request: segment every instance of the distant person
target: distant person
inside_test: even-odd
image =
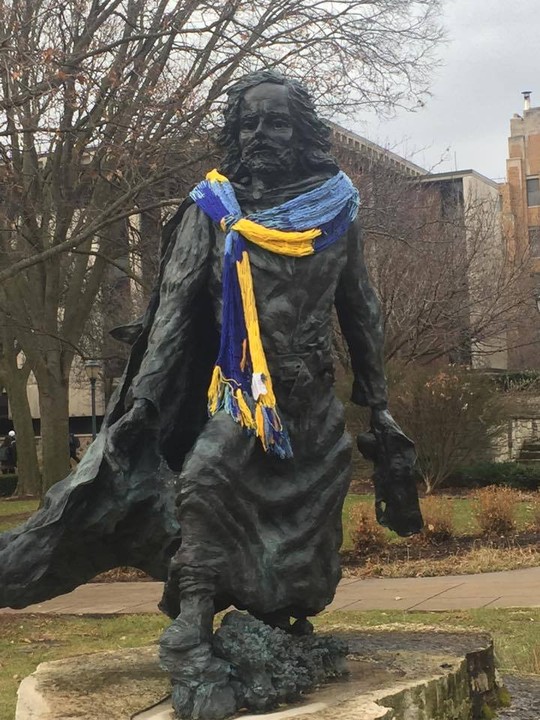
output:
[[[8,474],[8,456],[10,444],[10,440],[7,435],[3,440],[0,446],[0,470],[2,474]]]
[[[79,460],[77,452],[80,447],[80,442],[79,438],[72,433],[69,433],[69,447],[70,459],[74,460],[77,465]]]
[[[15,473],[17,461],[16,444],[15,435],[14,431],[10,431],[4,439],[0,448],[0,460],[1,472],[4,474],[11,474]]]
[[[16,471],[17,463],[17,451],[16,438],[16,434],[14,430],[11,430],[7,433],[10,440],[10,456],[14,473]]]

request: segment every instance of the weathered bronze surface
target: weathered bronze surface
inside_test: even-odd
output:
[[[25,524],[0,536],[0,606],[22,607],[68,591],[100,572],[119,565],[136,566],[167,582],[162,607],[175,621],[161,639],[162,661],[169,667],[202,652],[207,667],[214,612],[233,604],[269,624],[301,634],[312,630],[306,618],[323,610],[332,600],[340,577],[341,511],[348,487],[352,443],[345,429],[343,407],[334,394],[331,342],[334,307],[349,348],[354,374],[352,401],[372,408],[371,431],[357,438],[360,450],[374,461],[378,520],[404,535],[420,530],[421,520],[412,472],[415,450],[388,413],[382,354],[383,339],[378,304],[364,264],[359,224],[356,220],[341,239],[320,253],[302,258],[284,257],[251,245],[249,249],[261,334],[281,414],[290,435],[295,457],[286,461],[265,453],[259,443],[223,412],[207,418],[206,394],[219,340],[224,233],[190,201],[184,202],[164,232],[160,278],[133,346],[125,376],[109,407],[101,431],[74,474],[51,489],[42,508]],[[318,118],[303,87],[272,72],[249,75],[231,89],[221,141],[227,154],[221,170],[231,179],[243,213],[273,207],[316,187],[339,171],[329,153],[328,129]],[[228,670],[220,666],[216,688],[225,686]],[[222,717],[209,701],[207,717]]]

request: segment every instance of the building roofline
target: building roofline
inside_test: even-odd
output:
[[[501,183],[491,179],[475,170],[471,169],[460,170],[437,173],[428,173],[425,177],[420,179],[421,182],[433,182],[438,180],[455,179],[463,178],[465,176],[472,176],[490,185],[495,188],[500,188]]]
[[[399,155],[336,123],[325,119],[325,122],[330,128],[334,136],[341,136],[347,140],[346,145],[350,145],[353,150],[364,151],[369,155],[381,158],[399,167],[408,174],[418,177],[430,174],[426,169],[407,160]]]

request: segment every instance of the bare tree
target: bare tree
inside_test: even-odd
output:
[[[409,435],[415,438],[418,460],[417,469],[425,484],[426,494],[430,493],[446,479],[451,473],[472,460],[487,457],[492,450],[494,442],[505,428],[506,410],[501,395],[492,379],[484,374],[455,366],[437,368],[410,364],[406,366],[394,363],[392,367],[391,386],[391,401],[392,411]]]
[[[108,265],[117,263],[122,249],[115,232],[125,219],[168,203],[180,189],[190,169],[205,158],[204,136],[212,129],[224,88],[234,76],[260,66],[278,66],[313,85],[321,105],[346,111],[371,106],[413,105],[426,93],[432,51],[442,34],[437,24],[439,0],[257,0],[221,0],[213,3],[189,0],[101,0],[0,0],[0,176],[0,300],[39,386],[45,488],[68,471],[68,381],[73,358],[80,349],[81,335]]]
[[[501,216],[497,188],[472,185],[464,194],[461,180],[444,183],[429,175],[406,176],[389,163],[382,161],[372,163],[350,156],[343,158],[361,191],[362,199],[361,216],[365,235],[367,263],[381,302],[386,341],[385,352],[387,359],[428,362],[439,361],[472,364],[478,368],[497,359],[503,364],[513,340],[514,330],[527,314],[531,304],[528,257],[510,253]]]

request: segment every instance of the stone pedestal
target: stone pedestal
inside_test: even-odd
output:
[[[495,680],[492,641],[487,635],[466,633],[444,633],[428,628],[416,631],[373,630],[362,632],[332,633],[348,644],[350,673],[347,679],[336,681],[304,696],[302,701],[269,714],[253,716],[242,714],[242,719],[285,718],[308,717],[312,720],[466,720],[485,718],[486,703],[492,707],[497,703],[498,690]],[[67,720],[75,717],[80,720],[174,720],[169,698],[170,684],[168,676],[159,669],[157,646],[137,649],[100,653],[43,664],[20,685],[16,720]]]

